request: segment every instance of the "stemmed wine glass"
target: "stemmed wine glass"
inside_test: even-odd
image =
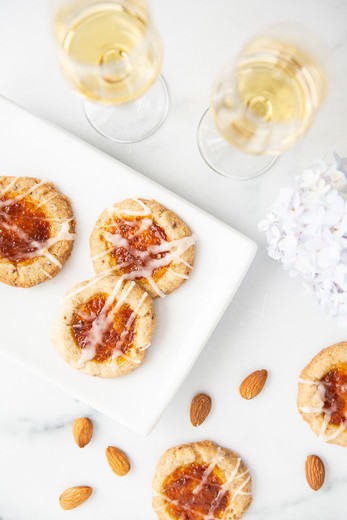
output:
[[[84,106],[85,113],[92,126],[101,134],[117,142],[129,143],[144,139],[157,130],[166,117],[169,102],[167,89],[163,78],[159,75],[162,61],[162,43],[158,32],[152,21],[146,0],[57,0],[54,19],[56,37],[59,47],[60,64],[65,75],[74,88],[85,99]]]
[[[219,174],[236,179],[248,179],[259,175],[271,167],[280,153],[290,147],[308,130],[325,95],[327,88],[328,52],[321,40],[306,28],[296,25],[278,24],[251,40],[243,49],[234,64],[226,66],[214,84],[211,95],[210,107],[203,115],[198,128],[198,145],[202,156],[208,165]]]

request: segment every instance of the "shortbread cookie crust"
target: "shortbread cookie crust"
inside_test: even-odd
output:
[[[347,342],[339,342],[319,352],[304,369],[301,373],[298,388],[298,408],[304,419],[308,422],[312,429],[322,440],[343,446],[347,446]]]
[[[138,199],[127,199],[114,205],[102,213],[95,226],[90,241],[92,259],[96,273],[109,272],[124,276],[139,283],[152,297],[162,297],[172,292],[186,281],[193,267],[195,247],[195,238],[187,226],[177,215],[154,200]]]
[[[229,449],[223,448],[210,441],[202,441],[179,446],[169,449],[158,462],[153,482],[153,508],[160,520],[180,520],[184,518],[188,520],[200,520],[205,518],[211,520],[235,520],[240,519],[251,504],[251,479],[249,471],[238,455]]]
[[[54,277],[60,270],[70,255],[73,245],[75,224],[71,205],[68,199],[58,191],[52,183],[47,181],[29,177],[0,177],[0,281],[9,285],[20,287],[31,287]]]
[[[102,275],[76,285],[69,291],[63,301],[61,311],[53,328],[52,339],[59,353],[72,367],[90,375],[108,378],[118,377],[127,374],[140,366],[144,360],[146,351],[150,344],[155,326],[155,317],[152,300],[146,292],[133,281],[128,281],[123,278],[112,275]]]

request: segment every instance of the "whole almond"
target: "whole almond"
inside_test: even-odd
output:
[[[117,448],[109,445],[106,449],[106,456],[110,467],[113,472],[119,476],[125,476],[129,472],[130,468],[130,464],[127,456],[121,450]]]
[[[72,427],[73,435],[77,445],[81,448],[85,447],[90,441],[92,437],[93,433],[93,423],[88,418],[84,417],[75,420]]]
[[[309,485],[312,489],[316,491],[320,489],[324,483],[325,477],[325,467],[323,461],[316,455],[309,455],[306,460],[305,465],[305,469],[306,479]]]
[[[198,393],[192,400],[190,408],[190,420],[192,425],[196,427],[200,425],[205,421],[211,410],[212,404],[212,400],[208,395],[203,393]]]
[[[242,382],[239,388],[239,392],[243,398],[248,400],[253,398],[257,396],[262,390],[266,382],[268,376],[268,372],[264,369],[262,369],[253,372],[246,377]]]
[[[75,486],[65,490],[61,495],[59,499],[60,504],[63,510],[68,510],[73,509],[79,506],[87,500],[91,495],[93,491],[91,487],[87,486]]]

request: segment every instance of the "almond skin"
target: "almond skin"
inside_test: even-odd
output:
[[[117,448],[109,445],[106,449],[106,456],[110,467],[113,472],[119,476],[125,476],[130,470],[130,464],[128,458],[123,451]]]
[[[91,487],[87,486],[75,486],[65,490],[61,495],[59,499],[60,504],[63,510],[68,510],[73,509],[79,506],[87,500],[91,495],[93,491]]]
[[[208,395],[203,393],[198,393],[192,400],[190,408],[190,420],[193,426],[197,427],[201,425],[205,421],[211,410],[212,404],[212,400]]]
[[[85,447],[90,441],[93,435],[93,423],[88,418],[84,417],[83,418],[79,418],[74,421],[72,429],[74,438],[77,445],[81,448]]]
[[[306,479],[309,485],[314,491],[318,491],[322,486],[324,482],[325,478],[325,467],[323,461],[316,455],[309,455],[306,460],[305,465],[305,469]]]
[[[262,369],[253,372],[246,377],[242,382],[239,388],[239,391],[242,397],[247,400],[252,399],[258,395],[262,390],[266,382],[268,376],[268,372],[264,369]]]

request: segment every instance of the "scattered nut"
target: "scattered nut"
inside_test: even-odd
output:
[[[200,425],[205,421],[209,414],[211,410],[212,406],[212,400],[208,395],[203,393],[198,393],[192,400],[190,408],[190,420],[192,425],[196,427]]]
[[[61,495],[59,499],[60,504],[63,510],[68,510],[73,509],[79,506],[87,500],[91,495],[93,491],[91,487],[87,486],[75,486],[65,490]]]
[[[262,369],[253,372],[246,377],[242,382],[239,388],[239,391],[242,397],[247,400],[252,399],[258,395],[262,390],[266,382],[268,376],[268,372],[264,369]]]
[[[316,455],[309,455],[306,460],[305,465],[305,469],[306,479],[310,487],[315,491],[319,490],[322,486],[324,482],[325,478],[325,467],[323,461]]]
[[[106,456],[110,467],[113,472],[119,476],[125,476],[130,470],[130,464],[127,456],[121,450],[117,448],[112,446],[108,446],[106,450]]]
[[[85,447],[90,441],[92,437],[93,433],[93,424],[90,419],[84,417],[75,420],[72,427],[73,435],[77,445],[81,448]]]

